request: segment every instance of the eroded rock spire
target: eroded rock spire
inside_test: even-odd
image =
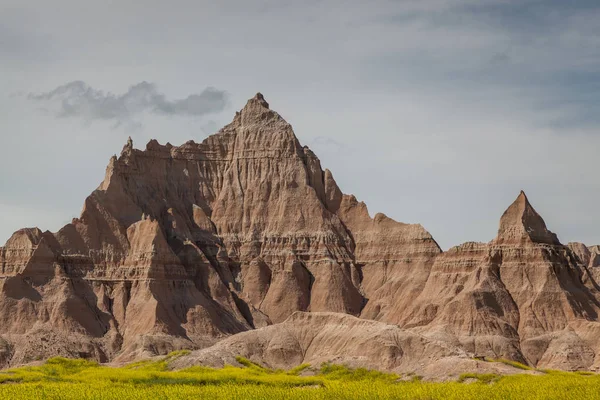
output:
[[[524,191],[521,191],[517,198],[508,208],[501,217],[496,243],[530,241],[537,243],[544,243],[548,244],[559,245],[560,243],[556,235],[552,232],[548,230],[544,221],[530,203]]]

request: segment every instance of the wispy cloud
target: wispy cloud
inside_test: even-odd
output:
[[[174,144],[204,137],[228,122],[232,113],[211,113],[227,100],[239,108],[257,91],[262,91],[275,109],[291,122],[302,144],[308,144],[334,174],[340,187],[365,201],[373,212],[380,211],[404,221],[422,223],[445,248],[465,240],[489,240],[497,228],[497,218],[520,189],[526,190],[550,227],[563,239],[600,242],[599,218],[594,201],[600,194],[595,178],[595,150],[600,147],[600,7],[598,0],[399,0],[258,1],[186,2],[186,8],[155,0],[143,9],[127,0],[107,9],[100,1],[75,8],[73,0],[35,1],[35,8],[18,0],[2,0],[0,7],[0,114],[4,133],[0,164],[0,203],[21,204],[32,199],[65,211],[62,218],[77,209],[102,172],[107,158],[131,135],[138,144],[153,138]],[[228,87],[232,95],[211,97],[208,107],[192,107],[186,97],[203,89],[176,92],[202,75],[217,87]],[[54,88],[45,86],[50,78],[64,84],[76,76],[94,87],[72,83],[47,93],[35,94],[28,100],[28,93]],[[16,147],[38,152],[16,175],[12,167],[20,162]],[[1,218],[0,235],[28,224]],[[70,195],[55,198],[57,175]],[[161,86],[149,84],[127,90],[141,75]],[[134,133],[105,135],[106,127],[119,126]],[[44,226],[58,228],[62,220],[54,217]],[[47,116],[61,115],[63,119],[51,123]],[[34,116],[25,102],[39,110]],[[13,98],[1,95],[24,91]]]
[[[339,151],[343,150],[346,146],[345,144],[339,141],[327,136],[318,136],[313,139],[309,141],[311,148],[316,149],[320,151]]]
[[[170,100],[163,94],[158,91],[156,85],[145,81],[133,85],[124,94],[115,94],[96,89],[81,81],[73,81],[58,87],[51,91],[42,93],[29,93],[27,97],[30,101],[44,102],[54,111],[57,117],[68,118],[77,117],[89,122],[95,120],[112,120],[118,125],[124,122],[131,123],[133,117],[144,112],[150,112],[155,114],[173,116],[203,116],[220,112],[228,105],[228,96],[225,91],[209,87],[197,94],[190,94],[186,98]]]
[[[600,25],[596,22],[600,16],[600,8],[597,1],[566,2],[557,0],[491,1],[474,2],[457,0],[448,0],[429,8],[392,6],[369,16],[360,31],[361,37],[352,39],[349,47],[363,49],[368,53],[357,64],[362,68],[360,79],[387,91],[392,87],[405,92],[416,87],[419,93],[430,92],[440,96],[449,95],[454,98],[477,97],[482,101],[512,109],[515,113],[528,112],[533,115],[535,127],[560,132],[570,129],[585,129],[598,124],[600,107]],[[375,46],[368,46],[366,41],[376,36],[380,38]]]

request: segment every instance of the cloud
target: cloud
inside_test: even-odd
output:
[[[212,85],[230,90],[227,101],[239,108],[257,91],[264,92],[272,106],[292,124],[302,144],[308,144],[334,174],[341,188],[365,201],[373,213],[380,211],[405,222],[421,222],[444,248],[468,240],[490,240],[496,232],[499,216],[520,190],[524,188],[552,230],[562,239],[600,243],[600,215],[594,202],[600,194],[595,174],[600,135],[600,3],[596,0],[405,0],[281,2],[276,0],[205,2],[187,2],[186,7],[156,1],[142,10],[134,0],[107,8],[100,2],[89,2],[82,8],[73,0],[37,1],[34,8],[18,0],[2,0],[0,10],[0,116],[4,134],[0,154],[0,203],[19,204],[38,202],[30,208],[62,210],[46,222],[38,216],[29,222],[27,210],[12,219],[0,215],[6,233],[35,222],[56,230],[102,178],[108,156],[120,150],[128,135],[141,144],[152,138],[175,144],[203,138],[228,122],[234,113],[207,114],[202,118],[185,118],[186,108],[149,105],[136,98],[127,103],[122,97],[135,97],[126,90],[142,76],[160,85],[161,103],[173,103],[203,89],[179,92],[200,76],[209,77]],[[51,99],[27,100],[28,92],[46,91],[49,78],[65,84],[75,76],[96,88],[117,94],[102,94],[102,108],[92,94],[56,95]],[[105,135],[106,129],[117,127],[134,132]],[[27,148],[29,161],[25,164],[16,148]],[[22,103],[34,103],[36,114]],[[63,115],[62,119],[49,121],[48,116]],[[2,96],[23,90],[19,97]]]
[[[115,121],[114,128],[124,123],[131,124],[134,116],[145,112],[149,112],[160,115],[175,116],[202,116],[222,112],[228,104],[228,94],[224,91],[210,87],[197,94],[190,94],[186,98],[170,100],[163,94],[158,91],[155,84],[143,81],[132,86],[124,94],[115,94],[96,89],[81,81],[73,81],[60,86],[49,92],[35,94],[30,92],[27,97],[30,101],[43,102],[55,107],[53,111],[57,117],[68,118],[77,117],[89,122],[95,120],[110,120]]]
[[[217,132],[218,131],[220,127],[217,122],[213,120],[209,120],[202,124],[200,128],[204,134],[209,135],[210,135]]]
[[[507,53],[503,52],[505,53],[500,52],[502,53],[497,53],[490,57],[489,61],[489,65],[492,66],[504,65],[508,64],[511,60],[510,56]]]
[[[318,149],[322,151],[340,151],[347,147],[346,144],[327,136],[318,136],[308,142],[313,149]]]

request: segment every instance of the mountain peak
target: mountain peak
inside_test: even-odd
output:
[[[262,93],[258,92],[254,97],[250,98],[240,112],[236,114],[234,121],[237,120],[244,124],[250,124],[258,122],[263,124],[274,119],[281,119],[281,117],[274,111],[270,109],[269,104],[265,99]]]
[[[252,109],[264,109],[269,110],[269,104],[265,99],[262,93],[258,92],[255,96],[248,100],[246,105],[243,110]]]
[[[561,244],[555,234],[547,229],[545,222],[530,203],[524,191],[522,189],[515,200],[502,215],[496,241],[501,243],[506,242],[520,242],[525,240],[538,243],[555,244]]]
[[[265,99],[262,93],[258,92],[252,99],[252,100],[256,101],[263,106],[268,109],[269,108],[269,104]]]

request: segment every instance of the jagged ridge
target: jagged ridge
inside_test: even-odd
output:
[[[184,348],[204,348],[227,336],[284,321],[296,311],[343,313],[395,324],[413,333],[456,345],[471,354],[510,358],[535,365],[569,369],[597,367],[598,295],[593,250],[561,245],[522,192],[501,218],[497,238],[488,244],[467,243],[444,253],[423,226],[399,223],[380,213],[371,218],[365,204],[342,192],[329,170],[323,171],[316,155],[298,141],[290,125],[272,109],[259,92],[222,130],[199,143],[190,141],[178,147],[151,140],[143,151],[135,149],[131,140],[109,162],[104,181],[86,200],[81,216],[55,234],[34,229],[17,231],[0,252],[1,364],[14,365],[59,354],[122,361]]]

